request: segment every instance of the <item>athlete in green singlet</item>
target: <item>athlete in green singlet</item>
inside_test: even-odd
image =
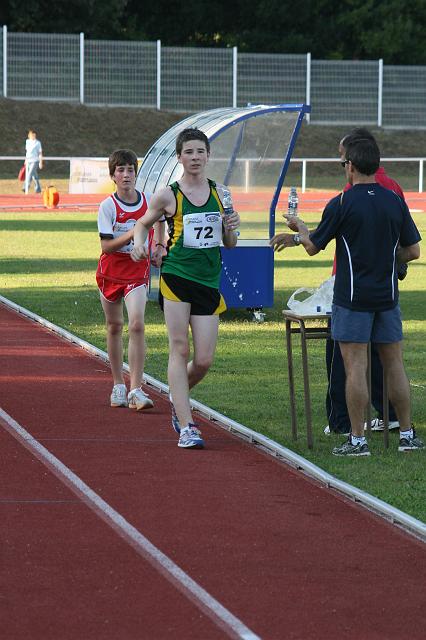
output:
[[[147,213],[136,224],[134,231],[134,247],[131,257],[136,261],[146,258],[147,249],[144,245],[150,228],[164,216],[168,224],[169,234],[167,253],[163,259],[160,282],[160,302],[163,306],[169,337],[169,354],[168,375],[172,413],[172,426],[179,435],[178,446],[184,448],[203,448],[204,443],[199,430],[193,421],[189,398],[189,390],[204,378],[213,361],[218,336],[219,314],[227,308],[219,291],[221,269],[220,242],[230,249],[237,244],[236,230],[241,221],[237,212],[224,216],[221,198],[222,187],[207,178],[205,174],[210,152],[208,137],[200,129],[184,129],[176,138],[176,151],[178,160],[183,166],[183,174],[180,180],[159,191],[152,196]],[[193,342],[193,359],[189,361],[189,325],[191,329]]]

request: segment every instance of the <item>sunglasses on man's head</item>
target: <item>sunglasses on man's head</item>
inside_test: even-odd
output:
[[[341,161],[341,163],[340,163],[343,168],[346,167],[344,166],[350,162],[350,160],[344,160],[346,161]]]

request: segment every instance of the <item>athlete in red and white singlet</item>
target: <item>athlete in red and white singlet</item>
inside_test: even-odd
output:
[[[130,253],[133,248],[133,242],[131,238],[124,246],[112,253],[102,253],[99,260],[97,272],[97,282],[102,293],[108,300],[113,301],[122,294],[126,296],[129,285],[138,286],[149,284],[150,257],[136,264],[131,258]],[[100,238],[105,239],[112,239],[119,238],[135,227],[136,221],[144,215],[148,207],[146,196],[137,190],[138,200],[135,204],[129,204],[120,199],[117,194],[113,194],[101,203],[98,216],[98,226]],[[148,240],[149,249],[152,241],[152,232]]]
[[[111,406],[116,407],[126,406],[139,411],[153,406],[153,402],[144,392],[142,387],[145,352],[144,319],[149,275],[152,234],[147,240],[147,255],[145,260],[135,263],[131,258],[134,230],[137,221],[144,216],[148,207],[145,195],[135,188],[138,163],[137,156],[133,151],[122,149],[112,153],[109,159],[109,174],[116,187],[116,193],[105,199],[100,206],[98,216],[98,226],[102,253],[99,260],[96,277],[100,293],[100,299],[106,320],[107,334],[107,348],[114,384],[110,398]],[[130,373],[130,391],[128,394],[123,375],[123,327],[124,323],[123,300],[126,307],[128,320],[128,358]],[[156,266],[160,266],[164,247],[164,223],[159,222],[154,232],[157,241],[154,248],[151,259]]]

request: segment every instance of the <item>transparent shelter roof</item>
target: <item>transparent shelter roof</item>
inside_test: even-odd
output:
[[[193,127],[202,130],[209,139],[211,147],[207,173],[208,177],[219,183],[229,185],[233,193],[234,203],[242,218],[242,231],[246,214],[250,214],[250,206],[254,200],[264,208],[263,224],[250,232],[250,237],[264,237],[269,223],[269,214],[273,215],[300,125],[305,113],[311,108],[302,104],[284,105],[259,105],[236,108],[219,108],[191,115],[173,126],[160,137],[148,151],[138,173],[137,188],[151,194],[179,179],[182,174],[182,167],[176,156],[175,145],[177,136],[182,129]]]

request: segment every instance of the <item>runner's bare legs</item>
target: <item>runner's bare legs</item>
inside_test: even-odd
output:
[[[125,298],[125,302],[128,316],[128,329],[129,333],[128,348],[128,361],[130,372],[130,389],[132,390],[140,387],[142,385],[146,348],[145,341],[144,318],[147,295],[147,290],[146,286],[139,286],[131,291]]]
[[[169,342],[168,381],[175,409],[180,425],[185,426],[192,421],[192,417],[189,400],[189,391],[187,367],[190,353],[189,338],[189,329],[190,307],[189,303],[164,299],[164,310],[165,320],[168,332]]]
[[[101,303],[105,315],[107,332],[107,350],[111,368],[114,384],[124,384],[123,371],[123,353],[122,334],[124,321],[122,301],[110,302],[100,295]]]
[[[188,364],[188,372],[189,390],[200,382],[206,375],[213,361],[218,337],[219,315],[201,316],[193,314],[190,318],[190,322],[192,333],[194,354],[192,359]]]
[[[212,362],[217,341],[219,320],[219,316],[190,316],[190,304],[183,302],[178,302],[164,299],[164,313],[169,336],[169,352],[168,375],[169,386],[179,423],[183,426],[193,422],[189,398],[189,390],[204,378]],[[189,324],[192,332],[194,355],[193,359],[189,362],[190,353],[189,332]]]

